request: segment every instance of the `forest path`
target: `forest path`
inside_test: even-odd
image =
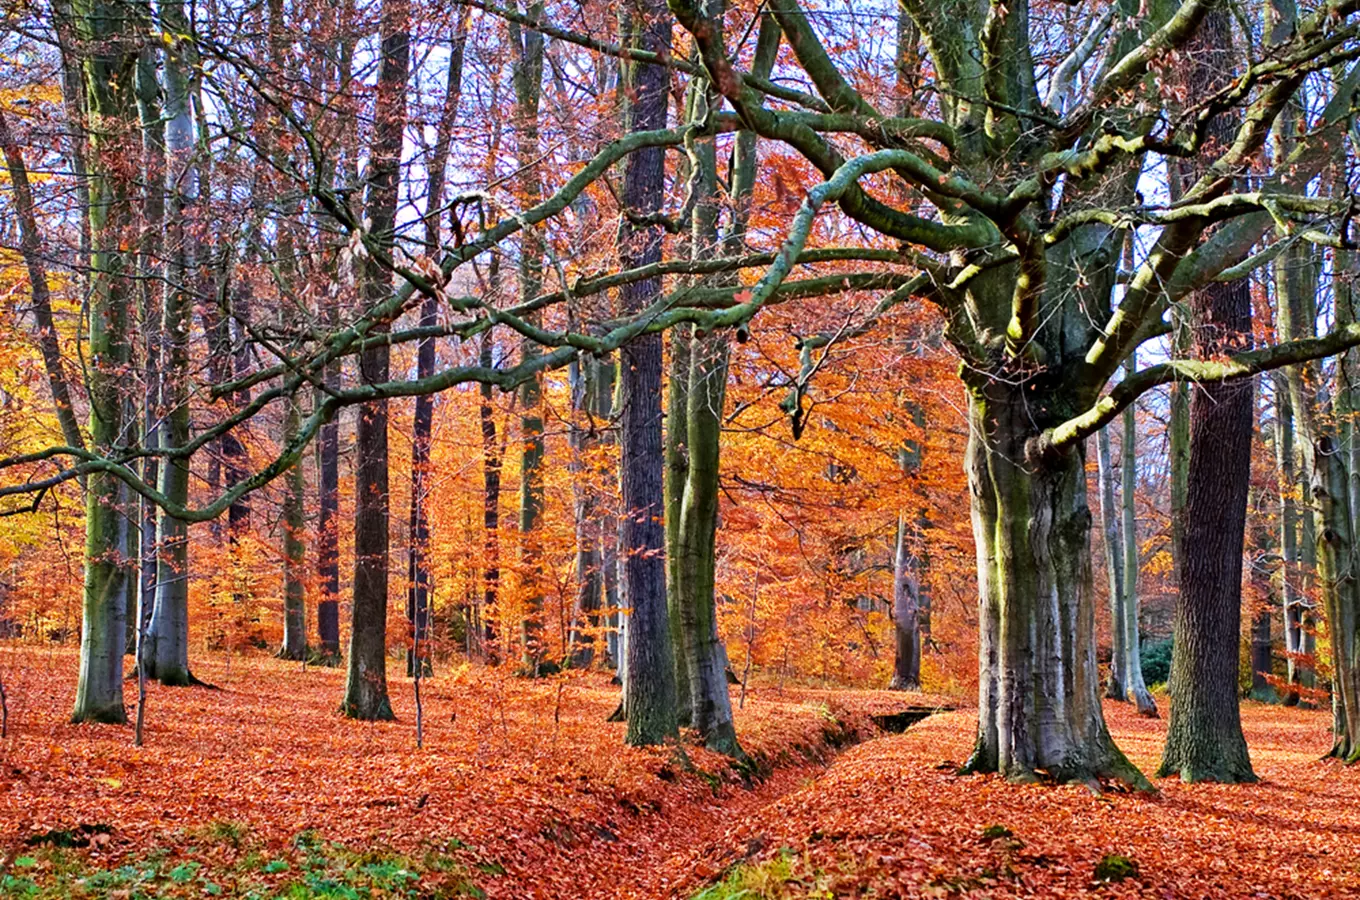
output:
[[[759,835],[747,835],[749,822],[758,821],[768,810],[777,809],[786,798],[817,792],[822,779],[835,767],[843,752],[901,734],[935,713],[951,711],[952,707],[915,703],[905,700],[894,704],[891,693],[877,692],[863,696],[870,699],[866,713],[878,730],[857,733],[852,743],[829,749],[824,760],[793,766],[780,766],[751,789],[728,787],[700,810],[687,810],[683,818],[662,816],[647,845],[633,845],[638,855],[630,876],[600,900],[659,900],[663,898],[688,898],[736,863],[757,856],[767,849],[768,841]],[[853,694],[846,693],[837,698],[854,703]]]

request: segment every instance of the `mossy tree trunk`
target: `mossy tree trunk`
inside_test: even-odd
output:
[[[138,167],[127,163],[138,141],[138,121],[133,93],[138,52],[133,36],[134,18],[108,0],[85,0],[72,4],[77,34],[85,46],[84,67],[90,185],[89,221],[91,237],[88,353],[91,449],[101,454],[116,455],[127,438],[126,401],[123,392],[130,359],[129,319],[134,303],[134,285],[129,272],[132,220],[130,176]],[[129,490],[112,473],[96,472],[89,475],[86,487],[86,544],[79,675],[72,721],[125,722],[122,661],[125,650],[127,597],[133,583],[126,557]]]
[[[541,521],[545,501],[543,479],[545,449],[541,378],[536,375],[523,383],[519,390],[521,448],[519,498],[520,573],[524,612],[521,628],[523,674],[538,676],[546,650],[542,637],[542,550]],[[509,29],[514,54],[513,83],[515,95],[515,134],[516,154],[520,170],[519,185],[526,207],[535,204],[542,198],[542,180],[539,174],[539,115],[544,67],[544,35],[511,22]],[[523,230],[519,266],[519,288],[522,302],[539,295],[543,279],[544,239],[535,228]],[[542,352],[536,342],[524,337],[521,344],[521,361],[528,364]],[[543,13],[543,3],[537,2],[530,4],[528,14],[535,19]]]
[[[1062,780],[1086,782],[1112,777],[1142,787],[1147,782],[1113,743],[1101,714],[1094,638],[1095,616],[1090,550],[1091,515],[1086,496],[1085,454],[1080,446],[1034,455],[1032,416],[1022,390],[996,382],[970,390],[970,432],[967,463],[979,576],[980,655],[979,736],[968,769],[998,772],[1013,781],[1032,781],[1045,771]]]

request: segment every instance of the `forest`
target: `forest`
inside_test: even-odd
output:
[[[0,898],[473,898],[1326,897],[1360,896],[1360,429],[1360,0],[0,0]]]

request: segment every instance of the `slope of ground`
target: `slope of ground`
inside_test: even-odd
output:
[[[745,748],[772,774],[750,789],[725,759],[697,748],[640,750],[623,747],[623,725],[605,723],[619,696],[603,675],[575,673],[531,683],[482,668],[443,669],[424,685],[425,747],[415,748],[414,705],[409,679],[392,680],[396,724],[357,724],[336,715],[344,673],[270,660],[211,657],[196,662],[196,674],[222,690],[151,688],[145,746],[134,749],[130,727],[67,724],[75,687],[76,658],[70,651],[0,651],[0,672],[8,688],[11,733],[0,745],[0,896],[482,896],[522,898],[660,897],[676,890],[677,876],[694,877],[690,867],[662,863],[721,839],[727,825],[766,806],[820,773],[836,748],[875,732],[869,717],[928,698],[879,693],[755,690],[736,718]]]
[[[1360,770],[1319,758],[1330,748],[1330,713],[1245,704],[1244,724],[1259,785],[1187,785],[1161,780],[1157,796],[1113,794],[1097,797],[1080,786],[1012,786],[994,777],[959,777],[953,770],[969,753],[976,717],[962,712],[934,716],[903,734],[874,739],[843,753],[822,777],[747,818],[717,845],[672,864],[690,867],[693,893],[717,880],[700,896],[752,900],[815,897],[889,898],[950,895],[1056,897],[1085,895],[1184,898],[1217,897],[1360,897]],[[1106,715],[1117,742],[1146,773],[1154,771],[1165,735],[1165,722],[1137,718],[1125,704],[1106,703]]]

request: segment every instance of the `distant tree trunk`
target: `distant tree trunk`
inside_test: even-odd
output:
[[[166,48],[164,69],[166,174],[170,186],[166,225],[167,278],[164,299],[165,342],[162,397],[166,445],[179,448],[190,441],[189,376],[190,321],[193,299],[186,286],[196,266],[186,223],[198,198],[197,167],[194,160],[194,126],[190,100],[195,59],[189,41]],[[143,649],[147,675],[167,685],[188,685],[192,683],[188,659],[188,604],[189,568],[187,523],[164,514],[160,518],[156,597]],[[189,460],[168,458],[161,470],[161,491],[173,502],[187,506],[189,497]],[[188,29],[181,4],[175,0],[160,3],[160,16],[178,33]]]
[[[483,641],[485,651],[493,661],[497,660],[495,645],[497,640],[496,617],[500,577],[499,550],[500,491],[502,458],[498,448],[492,385],[484,382],[480,387],[479,417],[481,426],[483,458],[483,521],[484,537],[483,598],[482,602],[484,630]],[[490,333],[482,338],[479,363],[488,367],[494,363]]]
[[[284,553],[284,636],[280,655],[285,659],[296,660],[305,659],[307,654],[305,584],[305,513],[304,509],[305,485],[302,462],[300,458],[285,474],[283,509]],[[296,398],[287,401],[281,443],[285,448],[296,441],[299,428],[300,416]]]
[[[418,668],[423,676],[431,673],[431,662],[425,643],[428,639],[432,580],[429,563],[429,519],[427,507],[430,488],[430,467],[434,402],[433,395],[423,394],[416,398],[413,420],[410,519],[409,523],[407,612],[411,643],[407,656],[407,676],[416,676]],[[460,8],[451,43],[444,104],[436,128],[436,137],[428,165],[425,222],[425,254],[432,259],[438,258],[441,214],[443,203],[445,177],[454,122],[461,92],[462,69],[470,7]],[[417,343],[417,378],[429,378],[435,371],[436,346],[433,337],[425,337]],[[437,323],[438,303],[434,297],[422,299],[420,322],[421,327],[432,327]]]
[[[343,711],[350,718],[382,721],[394,718],[388,695],[386,675],[386,632],[389,550],[388,411],[386,398],[364,403],[360,408],[356,439],[355,561],[351,637]],[[385,248],[393,247],[399,188],[398,179],[406,114],[405,99],[410,57],[408,0],[383,0],[380,27],[382,53],[375,102],[376,116],[367,176],[366,215],[372,235]],[[391,289],[389,275],[370,256],[363,267],[363,298],[370,308],[386,299]],[[389,380],[388,347],[381,344],[368,347],[360,355],[360,379],[368,385]],[[387,332],[390,322],[376,324],[375,331]]]
[[[890,688],[894,690],[916,691],[920,689],[921,648],[919,622],[920,580],[910,542],[912,527],[908,511],[899,512],[895,540],[893,562],[893,620],[895,640],[894,668]]]
[[[627,640],[627,676],[624,681],[624,708],[627,719],[627,743],[634,745],[658,744],[677,734],[674,650],[671,643],[665,592],[663,454],[661,409],[663,341],[658,333],[634,339],[620,350],[622,523],[620,547],[624,601],[630,609]],[[651,146],[628,155],[621,202],[628,210],[645,216],[660,211],[665,183],[664,149]],[[632,132],[665,128],[669,78],[665,67],[641,63],[630,66],[632,103],[629,124]],[[661,0],[637,0],[636,35],[627,35],[627,44],[653,52],[670,52],[671,18]],[[621,263],[626,269],[655,263],[661,260],[662,234],[658,226],[638,226],[626,218],[621,223],[619,241]],[[656,300],[662,290],[660,277],[626,284],[620,292],[622,314],[636,314]]]
[[[578,588],[575,604],[571,664],[574,668],[586,668],[594,661],[606,578],[603,554],[604,507],[600,482],[605,473],[598,464],[592,464],[591,457],[599,451],[601,423],[607,423],[611,410],[613,372],[611,363],[582,358],[571,365],[573,408],[578,415],[572,426],[573,462],[576,472],[574,483],[577,544],[576,573]],[[578,419],[583,415],[589,417],[588,429]]]
[[[129,179],[121,174],[129,169],[123,155],[138,127],[133,94],[138,51],[133,38],[134,19],[106,0],[99,0],[83,8],[75,23],[80,38],[90,50],[83,62],[89,123],[90,219],[89,374],[91,450],[105,456],[117,456],[125,439],[124,368],[130,364],[129,314],[134,304],[133,283],[129,277],[128,234],[132,222]],[[126,489],[116,476],[98,471],[88,477],[86,495],[86,534],[84,596],[78,685],[72,721],[125,722],[122,663],[126,632],[126,595],[130,581],[123,553],[127,540]]]
[[[1296,499],[1298,484],[1294,438],[1294,418],[1287,377],[1283,372],[1274,385],[1275,409],[1274,440],[1279,487],[1280,547],[1279,593],[1283,618],[1284,647],[1286,658],[1286,680],[1290,687],[1284,698],[1285,705],[1292,706],[1299,704],[1300,695],[1295,686],[1301,681],[1297,655],[1303,652],[1302,607],[1297,595],[1298,561],[1298,511]]]
[[[317,549],[320,596],[317,606],[317,636],[321,655],[329,664],[338,661],[340,653],[339,604],[338,489],[338,460],[339,456],[338,423],[333,419],[320,427],[318,439],[318,504]],[[338,365],[328,365],[323,374],[323,383],[330,388],[338,386]]]
[[[1179,775],[1183,781],[1249,782],[1255,780],[1240,722],[1237,681],[1240,630],[1242,563],[1253,422],[1253,385],[1249,379],[1209,386],[1195,386],[1190,397],[1190,440],[1179,591],[1174,616],[1175,643],[1170,684],[1171,706],[1168,734],[1159,775]],[[1190,297],[1193,353],[1203,359],[1249,348],[1251,341],[1251,285],[1246,279],[1209,285]],[[1192,94],[1205,94],[1231,78],[1233,46],[1229,13],[1218,5],[1207,14],[1187,48],[1186,84]],[[1230,143],[1237,128],[1222,115],[1208,127],[1212,139]],[[1186,184],[1204,173],[1189,171]]]
[[[1121,452],[1121,501],[1123,520],[1122,534],[1124,559],[1123,571],[1124,635],[1126,658],[1124,669],[1124,688],[1133,701],[1140,715],[1155,718],[1158,714],[1156,704],[1147,688],[1142,670],[1138,588],[1140,559],[1136,512],[1137,467],[1136,460],[1137,437],[1135,408],[1131,405],[1124,413],[1122,419],[1123,428]],[[1126,373],[1133,374],[1137,369],[1137,351],[1133,350],[1126,362]]]
[[[1112,468],[1109,426],[1100,430],[1097,439],[1098,473],[1101,518],[1102,522],[1112,624],[1111,632],[1112,642],[1111,666],[1105,694],[1106,698],[1122,701],[1127,701],[1126,683],[1124,671],[1128,658],[1126,642],[1126,616],[1124,590],[1124,544],[1121,532],[1121,516],[1115,504],[1114,475]]]

